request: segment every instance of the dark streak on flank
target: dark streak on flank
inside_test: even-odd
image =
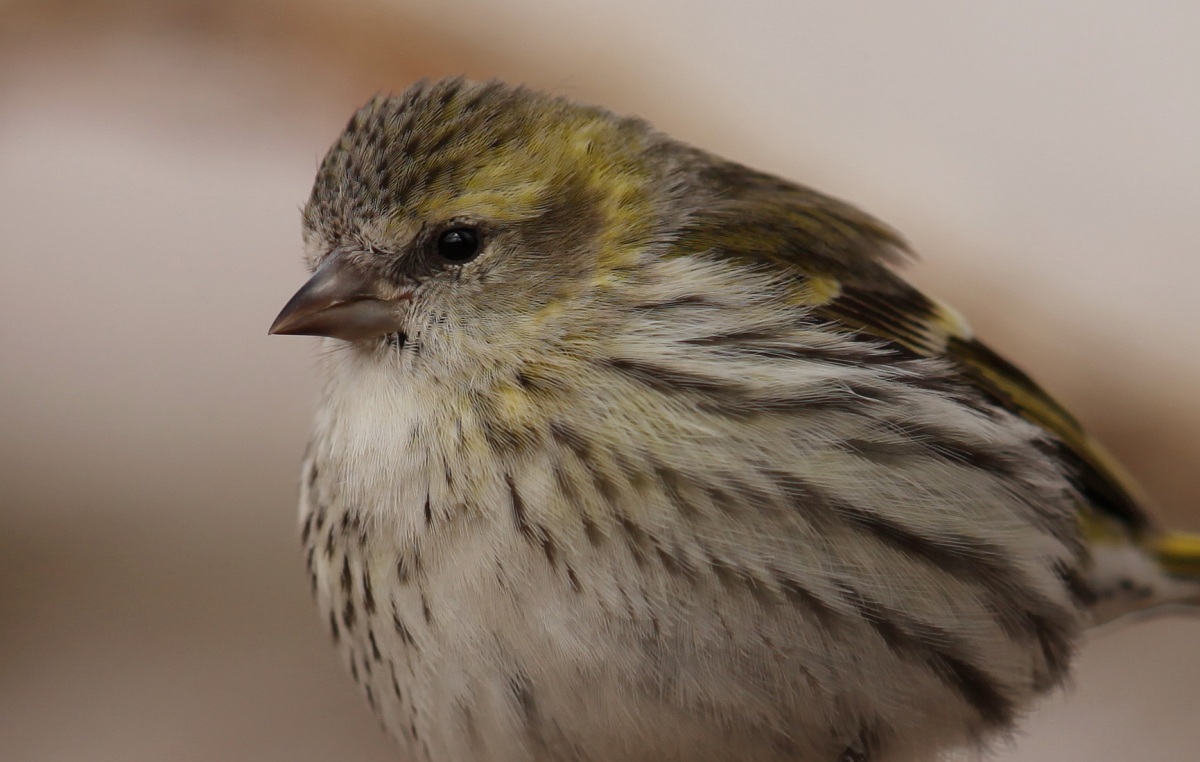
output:
[[[619,492],[601,466],[593,460],[590,446],[585,438],[579,432],[559,420],[550,423],[550,436],[559,446],[569,450],[591,476],[594,485],[603,500],[610,505],[616,505],[620,498]]]
[[[460,700],[455,703],[455,707],[460,718],[463,731],[468,740],[469,747],[474,751],[474,755],[478,755],[485,747],[483,739],[479,731],[475,718],[474,713],[469,705]]]
[[[727,416],[742,416],[769,413],[795,414],[799,411],[816,412],[838,412],[850,414],[863,414],[870,410],[870,406],[893,402],[896,395],[883,384],[872,384],[831,378],[828,382],[781,389],[751,390],[736,382],[723,385],[723,392],[705,394],[693,401],[696,407],[704,412]]]
[[[1066,673],[1073,628],[1072,614],[1042,596],[1028,584],[1022,582],[1019,572],[1004,563],[1000,549],[977,540],[965,538],[952,543],[931,541],[877,515],[862,511],[849,519],[888,545],[946,571],[960,579],[969,579],[991,593],[989,610],[1009,636],[1037,639],[1042,648],[1051,672],[1056,678]]]
[[[587,465],[591,459],[590,449],[586,438],[571,426],[561,421],[552,421],[549,425],[549,433],[558,445],[571,451],[582,464]]]
[[[396,565],[396,575],[398,583],[405,584],[409,582],[413,572],[414,563],[410,561],[405,553],[401,553],[397,558]]]
[[[811,613],[819,624],[827,630],[837,625],[840,616],[830,605],[792,576],[776,568],[772,567],[767,570],[772,576],[785,597],[791,604]]]
[[[750,571],[710,552],[706,552],[706,556],[708,567],[720,583],[727,588],[736,591],[748,591],[761,606],[768,607],[775,605],[778,601],[772,597],[770,587],[765,580],[759,579]]]
[[[534,695],[528,676],[518,672],[509,679],[509,688],[519,716],[522,720],[527,741],[527,752],[539,759],[553,759],[565,762],[580,762],[589,756],[584,755],[580,748],[566,738],[554,718],[543,716]]]
[[[617,515],[618,524],[622,529],[633,547],[644,554],[648,547],[648,537],[644,530],[635,522],[626,515],[622,513]]]
[[[620,493],[613,481],[602,471],[598,468],[595,468],[592,473],[594,483],[603,500],[610,506],[618,505],[620,501]]]
[[[314,518],[314,514],[310,512],[306,516],[303,522],[301,532],[301,539],[303,544],[307,545],[309,541],[312,529]]]
[[[538,529],[538,534],[541,540],[541,546],[548,563],[553,568],[557,568],[558,550],[556,544],[544,528],[539,526]]]
[[[699,512],[694,504],[683,497],[683,485],[686,481],[676,470],[660,463],[654,463],[652,467],[654,474],[662,488],[664,494],[682,517],[692,520],[698,519]]]
[[[397,609],[393,605],[392,618],[393,628],[405,644],[411,647],[415,646],[415,641],[409,629],[400,617]]]
[[[685,390],[705,393],[738,391],[738,387],[729,383],[712,377],[668,367],[645,361],[626,358],[612,358],[602,361],[604,365],[641,384],[662,392],[673,393]]]
[[[530,442],[531,431],[525,430],[516,430],[502,425],[495,417],[488,417],[483,424],[483,433],[491,450],[499,456],[508,457],[514,457],[525,450]]]
[[[710,502],[722,513],[730,517],[736,517],[742,513],[742,501],[738,498],[721,488],[714,485],[704,484],[703,489]]]
[[[727,347],[740,351],[766,342],[773,346],[781,341],[781,331],[748,330],[741,329],[723,333],[709,334],[682,339],[680,343],[697,347]]]
[[[317,573],[314,564],[314,548],[309,545],[306,555],[306,565],[310,582],[310,592],[314,595],[316,594],[318,581]]]
[[[517,674],[510,677],[509,682],[509,690],[514,700],[527,722],[535,717],[537,709],[527,678],[522,674]]]
[[[920,446],[915,443],[907,441],[881,441],[858,437],[851,437],[834,443],[837,448],[856,456],[883,465],[889,465],[904,459],[916,457],[921,451]]]
[[[591,517],[584,513],[583,501],[578,491],[561,463],[554,463],[553,472],[558,490],[566,505],[573,507],[580,511],[581,520],[587,540],[595,547],[603,538]]]
[[[363,593],[364,610],[367,616],[373,615],[376,610],[376,604],[373,591],[369,569],[364,560],[363,569],[363,574],[361,582]]]
[[[329,611],[329,625],[332,637],[335,644],[340,642],[340,630],[335,613],[332,608]]]
[[[1036,640],[1043,653],[1051,681],[1057,682],[1067,673],[1075,627],[1073,613],[1043,596],[1023,579],[1020,572],[1004,561],[1006,554],[999,548],[975,538],[963,537],[941,537],[933,539],[916,533],[881,515],[835,498],[795,475],[764,469],[780,490],[818,522],[827,522],[832,518],[841,518],[895,550],[919,559],[960,579],[969,580],[990,594],[983,604],[1009,637]]]
[[[581,518],[585,535],[589,543],[594,547],[598,547],[604,542],[604,535],[591,517],[584,513]]]
[[[553,465],[552,471],[558,491],[567,505],[576,506],[580,505],[581,501],[577,491],[570,477],[566,472],[562,463],[556,461]]]
[[[568,565],[566,568],[568,580],[571,590],[576,593],[581,592],[582,587],[580,582],[573,567]]]
[[[650,621],[652,638],[656,641],[660,641],[662,637],[661,621],[652,608],[648,612]]]
[[[352,578],[348,556],[343,556],[343,563],[340,576],[340,582],[343,593],[347,596],[352,595]]]
[[[624,513],[617,515],[617,521],[626,536],[627,541],[626,546],[632,555],[633,560],[639,567],[643,567],[647,564],[649,545],[645,532]]]
[[[653,312],[663,310],[671,310],[681,308],[714,308],[721,307],[722,303],[704,295],[694,294],[686,294],[656,302],[648,302],[635,305],[631,308],[638,311]]]
[[[673,576],[683,577],[691,579],[695,578],[695,569],[682,556],[678,556],[664,547],[657,540],[654,544],[654,548],[659,558],[660,562],[669,574]]]
[[[432,615],[430,605],[424,591],[422,591],[420,597],[422,608],[422,612],[425,623],[428,625],[432,625]]]
[[[540,546],[548,562],[552,567],[556,567],[557,563],[558,550],[557,545],[544,526],[532,523],[529,519],[525,502],[516,486],[514,478],[511,474],[506,474],[506,482],[510,495],[511,510],[515,526],[520,534],[529,542]]]
[[[681,342],[688,345],[716,350],[728,354],[770,361],[774,360],[816,362],[840,366],[893,365],[902,360],[900,356],[879,342],[854,341],[851,334],[840,336],[826,345],[818,346],[803,343],[806,337],[790,337],[785,326],[778,332],[752,331],[734,331],[722,334],[713,334],[686,339]]]
[[[534,541],[534,531],[528,520],[524,500],[517,488],[512,474],[506,474],[505,478],[510,497],[510,506],[515,526],[521,535],[530,541]]]
[[[397,699],[403,699],[403,694],[396,673],[395,664],[389,660],[389,668],[393,692]]]
[[[617,590],[623,604],[624,612],[627,619],[631,622],[637,622],[640,618],[630,598],[623,585],[617,584]]]
[[[1011,700],[987,673],[969,661],[969,657],[953,635],[931,624],[914,619],[899,611],[888,607],[846,584],[840,584],[840,593],[896,654],[926,664],[949,687],[973,707],[987,726],[1001,728],[1010,724],[1015,716],[1015,708]]]
[[[537,704],[532,692],[528,679],[523,673],[517,673],[509,678],[509,690],[520,716],[531,750],[536,750],[540,757],[547,749],[546,739],[542,735],[542,722]]]
[[[991,446],[985,443],[969,443],[947,431],[931,425],[925,425],[906,422],[893,422],[888,424],[905,439],[917,443],[927,450],[949,460],[1005,478],[1009,478],[1018,475],[1017,462],[1013,454],[1001,447]]]

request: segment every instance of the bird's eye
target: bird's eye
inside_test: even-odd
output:
[[[481,239],[477,230],[467,227],[449,229],[440,235],[437,241],[437,253],[444,260],[451,263],[463,263],[469,261],[479,253],[481,246]]]

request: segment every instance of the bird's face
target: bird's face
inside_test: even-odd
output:
[[[415,89],[400,98],[376,99],[359,111],[325,158],[304,213],[304,236],[312,277],[280,313],[271,332],[326,336],[350,342],[351,349],[380,356],[410,353],[410,363],[464,367],[539,354],[566,334],[579,330],[591,304],[645,251],[656,230],[653,166],[644,156],[649,133],[642,124],[498,84],[470,85],[453,81]]]

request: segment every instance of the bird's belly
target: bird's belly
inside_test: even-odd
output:
[[[576,513],[560,516],[553,533],[537,521],[549,506],[537,503],[535,487],[491,497],[485,511],[429,496],[430,474],[377,471],[351,478],[308,463],[302,489],[303,534],[316,601],[353,676],[388,730],[414,759],[442,762],[530,760],[809,760],[870,759],[876,762],[905,760],[905,748],[943,748],[966,739],[993,713],[1024,707],[1035,696],[1040,644],[1006,635],[982,596],[957,599],[945,633],[906,620],[881,622],[865,604],[843,597],[823,605],[796,585],[808,579],[783,577],[759,558],[775,537],[765,534],[739,555],[685,556],[676,545],[688,541],[711,554],[721,538],[689,537],[662,527],[616,520],[591,532]],[[919,585],[931,571],[910,563],[889,585],[900,594]],[[391,484],[387,506],[373,505],[363,485]],[[793,560],[813,551],[794,542],[788,549]],[[969,658],[1004,669],[985,673],[973,668]]]
[[[906,675],[886,649],[861,648],[847,657],[860,665],[854,674],[841,674],[815,624],[794,616],[746,615],[754,608],[732,604],[721,591],[696,587],[693,594],[665,601],[639,584],[637,572],[612,559],[559,557],[553,565],[525,539],[466,522],[441,537],[436,552],[396,545],[360,518],[329,515],[306,530],[317,602],[351,673],[376,713],[411,758],[440,762],[543,760],[824,760],[855,759],[856,750],[875,745],[871,759],[899,759],[895,754],[883,755],[873,723],[874,702],[892,703],[888,726],[911,714],[913,732],[940,719],[957,729],[962,708],[941,699],[897,711],[888,687],[927,679],[917,669]],[[872,672],[880,677],[868,703],[847,687]]]
[[[716,655],[726,634],[693,629],[689,636],[709,644],[711,663],[744,664],[746,674],[696,669],[676,658],[673,646],[649,646],[663,637],[663,623],[609,610],[607,601],[578,592],[548,591],[506,575],[471,563],[476,552],[462,552],[463,564],[476,568],[394,584],[386,592],[382,582],[390,572],[395,582],[396,564],[375,563],[373,552],[335,544],[332,555],[315,562],[319,605],[349,670],[384,725],[413,758],[442,762],[542,760],[731,760],[835,759],[857,739],[840,737],[820,720],[820,757],[812,757],[813,733],[803,731],[805,718],[791,711],[792,731],[785,731],[778,707],[753,706],[765,698],[754,684],[763,659],[745,653]],[[713,722],[714,713],[734,707],[731,696],[743,702],[729,723]]]

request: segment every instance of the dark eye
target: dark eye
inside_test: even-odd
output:
[[[477,255],[481,247],[480,235],[475,229],[463,227],[448,230],[442,233],[437,240],[437,251],[439,256],[447,262],[456,263],[462,263],[468,261]]]

